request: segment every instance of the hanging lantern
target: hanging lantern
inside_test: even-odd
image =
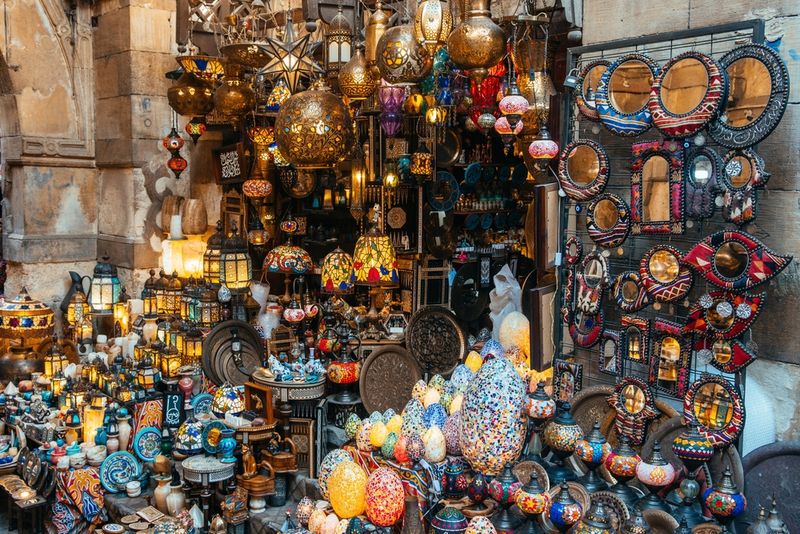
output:
[[[191,137],[192,141],[196,144],[199,138],[205,133],[206,129],[206,123],[204,117],[195,117],[190,121],[188,122],[184,128],[185,132]]]
[[[247,233],[247,239],[250,244],[254,246],[262,246],[266,244],[271,237],[270,232],[264,228],[264,226],[259,219],[255,219]]]
[[[203,276],[207,283],[212,284],[219,284],[220,268],[220,255],[222,246],[224,239],[223,228],[221,220],[217,220],[216,231],[208,240],[206,251],[203,256]]]
[[[116,267],[109,263],[109,256],[103,256],[101,261],[95,265],[89,296],[89,302],[91,307],[92,313],[99,314],[108,314],[112,313],[114,304],[119,301],[121,286]]]
[[[375,220],[373,226],[356,241],[353,257],[353,268],[355,283],[365,285],[394,285],[398,283],[397,263],[394,248],[389,237],[384,234],[379,230],[377,222]]]
[[[170,343],[166,345],[161,352],[160,362],[161,374],[164,378],[174,378],[178,376],[178,370],[182,364],[182,360],[181,355],[177,348]]]
[[[498,107],[506,118],[511,128],[516,129],[517,125],[521,119],[523,114],[528,110],[529,104],[526,98],[522,96],[516,83],[513,80],[503,99],[500,102]]]
[[[522,116],[522,121],[531,126],[546,123],[549,117],[551,97],[557,94],[554,84],[549,74],[544,71],[530,71],[525,75],[520,74],[518,78],[519,88],[522,95],[528,100],[529,106]]]
[[[496,120],[494,127],[495,131],[499,134],[504,145],[507,154],[508,153],[513,142],[517,135],[521,133],[523,129],[523,124],[520,120],[516,123],[516,127],[512,129],[506,116],[503,116]]]
[[[346,64],[340,69],[338,78],[339,88],[342,94],[355,101],[366,99],[374,93],[379,83],[379,78],[374,76],[368,65],[364,51],[362,46],[357,46],[355,53]]]
[[[221,80],[225,74],[225,70],[219,58],[211,56],[201,55],[188,55],[186,56],[180,56],[176,58],[178,62],[184,70],[190,73],[196,77],[206,81],[217,82]]]
[[[179,155],[174,155],[169,159],[167,163],[167,167],[172,171],[176,179],[179,179],[183,171],[185,171],[188,166],[188,163],[186,159]]]
[[[393,85],[382,79],[381,85],[378,89],[378,98],[381,111],[385,113],[399,113],[403,105],[406,93],[405,88],[397,85]]]
[[[223,243],[220,253],[220,269],[219,282],[233,292],[238,292],[247,290],[252,276],[252,261],[248,252],[246,240],[237,232],[237,229],[234,224],[233,230],[228,237]]]
[[[417,151],[412,154],[411,161],[410,170],[413,175],[423,177],[431,176],[433,172],[433,156],[428,149],[426,144],[422,143]]]
[[[478,118],[477,123],[478,127],[487,135],[492,129],[496,123],[496,119],[494,115],[490,113],[482,113]]]
[[[480,80],[485,77],[489,68],[501,61],[506,52],[505,41],[505,35],[502,29],[492,21],[489,9],[489,0],[471,0],[471,9],[467,11],[463,21],[455,27],[448,37],[447,46],[451,61],[458,67],[469,71],[470,77],[475,80]]]
[[[278,112],[281,106],[291,95],[291,93],[284,79],[280,78],[276,82],[266,102],[266,110],[272,112]]]
[[[214,93],[213,86],[207,81],[197,78],[188,71],[183,73],[174,85],[168,89],[167,93],[169,106],[179,115],[192,117],[197,116],[203,116],[211,112],[214,108]]]
[[[452,28],[452,17],[448,3],[437,0],[423,0],[417,7],[414,24],[414,32],[416,39],[422,43],[432,58],[438,49],[445,45]]]
[[[443,106],[433,106],[427,110],[426,115],[426,121],[429,125],[436,126],[440,127],[444,125],[447,117],[447,108]]]
[[[376,78],[380,77],[380,72],[377,66],[377,49],[379,41],[388,28],[389,22],[389,18],[383,9],[382,2],[378,0],[375,6],[375,11],[370,14],[365,33],[366,37],[365,44],[365,56],[368,64]]]
[[[528,154],[533,161],[535,168],[540,169],[547,165],[550,161],[558,155],[559,147],[557,143],[552,140],[546,127],[543,123],[540,127],[538,135],[531,143],[528,148]]]
[[[421,82],[429,73],[432,67],[432,57],[424,47],[420,46],[415,36],[413,27],[409,24],[403,24],[386,30],[378,42],[376,53],[376,63],[382,77],[389,83],[404,85],[412,85]]]
[[[215,111],[230,121],[234,121],[247,112],[252,110],[255,104],[255,94],[249,83],[244,80],[240,77],[241,71],[241,67],[230,62],[227,67],[223,82],[216,90],[214,94]]]
[[[349,152],[353,137],[352,124],[349,112],[342,100],[331,93],[328,87],[321,80],[309,90],[291,96],[283,105],[277,116],[275,128],[278,146],[282,154],[293,164],[299,168],[326,168],[342,160]]]
[[[340,3],[337,13],[331,21],[325,35],[325,70],[330,78],[336,78],[340,70],[351,58],[352,34],[352,28],[349,22],[344,15]]]
[[[254,153],[255,168],[249,179],[243,184],[243,193],[257,206],[263,205],[264,200],[272,193],[272,184],[268,180],[271,176],[273,155],[269,150],[269,145],[274,142],[274,128],[267,126],[262,126],[254,125],[247,129],[248,136],[253,144],[255,155]]]

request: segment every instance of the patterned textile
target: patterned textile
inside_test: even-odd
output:
[[[90,525],[103,523],[108,519],[104,507],[104,493],[101,486],[98,471],[94,468],[88,467],[80,469],[71,469],[67,471],[59,471],[56,488],[56,498],[52,508],[52,520],[47,520],[46,527],[48,532],[58,534],[68,534],[87,531]]]

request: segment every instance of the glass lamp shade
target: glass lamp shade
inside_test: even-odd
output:
[[[746,508],[746,498],[737,488],[732,478],[732,474],[730,467],[726,467],[722,477],[714,486],[705,490],[702,496],[702,502],[715,518],[721,522],[726,524],[742,514]]]
[[[514,496],[514,500],[521,512],[527,515],[534,516],[544,513],[550,505],[551,499],[549,494],[540,487],[536,473],[532,472],[528,483],[516,490]]]
[[[349,22],[343,13],[341,4],[337,13],[331,21],[327,29],[325,36],[325,53],[324,57],[326,73],[331,77],[336,77],[343,66],[351,59],[352,43],[352,28]]]
[[[367,476],[363,469],[356,463],[351,461],[344,461],[335,467],[327,483],[332,507],[338,516],[344,518],[351,518],[362,514],[366,508],[365,494],[367,482]]]
[[[355,283],[365,285],[396,285],[398,281],[397,262],[394,248],[389,237],[379,232],[376,225],[356,241],[353,257],[353,270]]]
[[[59,397],[63,391],[66,384],[66,378],[60,375],[56,375],[50,379],[51,381],[51,390],[53,397]]]
[[[183,345],[183,350],[181,362],[182,365],[190,365],[199,363],[202,355],[202,348],[203,340],[202,333],[195,327],[191,327],[184,338]]]
[[[224,418],[226,413],[236,416],[240,414],[245,409],[243,396],[239,389],[229,383],[225,383],[215,390],[211,405],[211,410],[213,414],[220,418]]]
[[[105,409],[103,406],[97,407],[89,404],[84,407],[83,415],[84,429],[84,441],[94,444],[97,430],[98,429],[103,426],[103,421],[105,414]]]
[[[670,485],[674,480],[677,474],[675,467],[663,458],[659,442],[656,442],[650,457],[639,462],[636,468],[636,477],[641,483],[650,488],[660,488]]]
[[[178,370],[182,364],[182,355],[176,347],[170,343],[161,351],[160,362],[161,373],[164,378],[174,378],[178,376]]]
[[[178,154],[174,154],[167,162],[167,166],[174,174],[176,179],[178,179],[182,173],[188,166],[187,160]]]
[[[225,238],[222,232],[223,227],[221,221],[217,221],[216,232],[208,239],[206,251],[203,256],[203,276],[208,284],[219,284],[220,262],[221,249]]]
[[[325,256],[321,264],[321,291],[327,293],[348,293],[352,291],[354,283],[353,262],[352,257],[338,247],[335,250]]]
[[[214,107],[214,89],[212,84],[195,76],[187,71],[182,74],[175,84],[167,90],[168,102],[171,108],[180,115],[190,117],[206,115],[212,111]]]
[[[523,115],[529,109],[529,103],[527,99],[521,95],[516,83],[512,83],[507,93],[499,103],[498,106],[501,112],[506,118],[511,128],[516,128]]]
[[[18,295],[0,305],[0,338],[11,339],[46,338],[52,335],[54,328],[54,314],[51,308],[40,301],[32,299],[24,286]],[[87,314],[83,321],[90,319]]]
[[[495,116],[491,113],[482,113],[478,118],[477,123],[478,127],[482,129],[486,133],[492,130],[496,122]]]
[[[370,67],[375,71],[373,74],[378,75],[378,70],[376,65],[377,53],[377,46],[379,41],[389,26],[389,17],[382,7],[382,3],[378,1],[375,6],[375,10],[370,14],[365,33],[365,56]]]
[[[586,464],[592,466],[598,466],[603,464],[613,448],[600,431],[599,423],[595,422],[592,430],[590,434],[576,443],[575,452],[575,456]]]
[[[199,292],[199,288],[194,277],[190,277],[184,286],[183,292],[180,303],[180,315],[184,320],[193,322],[197,321],[197,308]]]
[[[432,58],[438,49],[445,44],[448,36],[452,29],[452,16],[448,4],[437,0],[423,0],[417,7],[414,23],[414,32],[416,39],[420,41],[426,49]]]
[[[429,108],[426,112],[425,117],[427,123],[433,126],[443,126],[446,120],[447,116],[447,108],[443,106],[434,106]]]
[[[378,89],[378,98],[381,111],[387,113],[399,113],[403,105],[406,93],[405,88],[397,85],[393,85],[382,79],[381,85]]]
[[[565,404],[557,410],[556,415],[547,425],[544,430],[544,443],[554,450],[565,453],[573,453],[575,449],[577,442],[583,438],[583,431],[569,412],[569,406]]]
[[[220,283],[226,286],[232,291],[236,292],[246,290],[249,286],[252,275],[252,261],[248,252],[246,240],[234,229],[233,231],[224,242],[220,254]]]
[[[417,176],[431,176],[433,172],[433,157],[432,155],[425,145],[422,145],[418,151],[412,154],[410,167],[411,173]]]
[[[540,423],[549,419],[556,413],[556,402],[545,392],[545,382],[539,381],[537,385],[536,389],[528,395],[526,410],[529,417]]]
[[[264,260],[263,269],[271,273],[280,272],[290,274],[304,274],[314,267],[310,256],[307,251],[300,247],[287,242],[287,244],[277,246],[269,252]]]
[[[258,178],[252,179],[252,178],[245,181],[242,186],[242,190],[245,196],[256,202],[262,202],[272,194],[273,188],[269,180]]]
[[[162,140],[162,146],[167,150],[172,153],[178,152],[183,147],[185,143],[183,139],[180,135],[174,126],[170,131]]]
[[[159,371],[155,368],[149,355],[146,355],[144,359],[140,364],[136,377],[136,384],[148,393],[152,393],[155,392],[156,385],[161,381],[161,376]]]
[[[414,28],[409,24],[401,24],[385,31],[378,42],[376,53],[376,64],[383,78],[389,83],[405,85],[411,85],[419,83],[430,73],[432,66],[432,57],[424,47],[420,45],[414,34]]]
[[[83,319],[75,328],[75,337],[76,342],[90,342],[93,338],[93,328],[91,318],[87,314]]]
[[[165,285],[162,290],[163,310],[164,315],[169,316],[179,316],[183,289],[182,283],[177,272],[174,270],[171,276],[166,277]]]
[[[309,90],[293,95],[282,105],[276,120],[276,141],[281,152],[287,160],[299,168],[325,168],[339,162],[349,153],[353,138],[352,120],[347,106],[320,81]]]
[[[284,79],[280,77],[275,84],[266,102],[266,107],[268,111],[275,112],[279,111],[281,105],[292,95]]]
[[[552,522],[559,530],[564,531],[579,521],[583,512],[581,504],[574,500],[569,491],[569,487],[566,482],[562,482],[559,493],[552,502],[548,514],[549,518]]]
[[[172,272],[177,273],[180,278],[199,277],[202,275],[203,263],[203,257],[207,247],[207,243],[198,238],[191,239],[169,239],[162,241],[162,264],[165,272]]]
[[[339,88],[342,94],[355,101],[366,99],[374,93],[379,84],[380,80],[374,76],[368,65],[362,48],[358,46],[355,53],[339,72],[338,79]]]
[[[606,458],[605,462],[605,466],[614,477],[623,482],[632,479],[636,474],[636,469],[641,460],[640,456],[630,447],[627,439],[623,435],[620,439],[618,446],[611,451]]]
[[[393,137],[398,134],[402,126],[402,117],[399,113],[391,112],[382,112],[380,116],[380,125],[386,136]]]
[[[178,62],[184,70],[201,79],[209,81],[218,81],[222,79],[225,74],[223,65],[219,58],[203,55],[188,55],[186,56],[180,56],[176,58]]]
[[[508,119],[505,115],[496,120],[494,127],[495,131],[502,137],[505,136],[515,136],[522,132],[523,128],[523,124],[521,121],[517,122],[515,127],[512,129]]]
[[[129,320],[130,320],[129,306],[128,302],[129,298],[124,287],[123,287],[120,295],[120,299],[114,306],[113,312],[115,324],[115,328],[119,328],[119,335],[126,335],[128,331]]]
[[[692,424],[682,432],[673,440],[672,447],[674,454],[678,458],[686,465],[690,472],[693,472],[711,459],[715,453],[715,449],[711,441],[705,436],[700,433],[696,425]]]
[[[209,328],[221,321],[221,305],[218,299],[217,292],[211,287],[205,287],[200,293],[197,318],[199,325],[205,328]]]
[[[72,326],[79,324],[85,316],[89,315],[90,309],[86,296],[82,291],[75,291],[71,297],[67,308],[66,317],[67,323]]]
[[[204,117],[200,116],[201,117],[195,117],[185,125],[184,130],[192,139],[195,144],[201,136],[205,133],[207,128]]]
[[[233,120],[253,109],[256,100],[254,91],[249,83],[240,77],[240,67],[230,62],[221,84],[215,90],[214,97],[215,111],[229,120]]]
[[[63,373],[66,367],[69,363],[68,359],[62,350],[61,350],[59,341],[55,337],[52,341],[51,349],[44,358],[44,374],[51,379],[56,376]]]
[[[110,314],[113,310],[113,306],[119,299],[121,286],[116,267],[108,262],[109,257],[105,256],[95,265],[90,292],[88,297],[92,312],[102,314]]]
[[[203,452],[203,446],[202,435],[205,425],[193,417],[193,410],[189,409],[186,420],[178,427],[173,439],[173,451],[186,456],[194,455]]]
[[[414,87],[406,98],[403,107],[404,112],[411,115],[420,115],[426,112],[428,105],[425,96],[422,95],[417,87]]]
[[[551,139],[546,127],[542,125],[536,138],[531,143],[528,148],[528,155],[538,164],[545,164],[557,156],[559,152],[559,147],[557,143]]]
[[[531,126],[546,123],[549,117],[551,97],[557,94],[554,84],[549,74],[544,71],[530,71],[526,74],[521,72],[518,77],[517,81],[520,92],[526,99],[529,105],[528,109],[522,114],[522,120]]]

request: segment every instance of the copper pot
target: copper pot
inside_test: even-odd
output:
[[[5,382],[12,381],[17,382],[23,380],[27,380],[31,378],[31,373],[44,371],[44,362],[42,356],[35,351],[25,347],[11,347],[9,351],[0,356],[0,380]]]

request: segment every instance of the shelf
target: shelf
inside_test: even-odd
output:
[[[510,208],[504,208],[502,209],[474,210],[457,210],[452,212],[453,215],[467,215],[476,214],[480,215],[484,214],[507,213],[513,212],[517,210]]]

